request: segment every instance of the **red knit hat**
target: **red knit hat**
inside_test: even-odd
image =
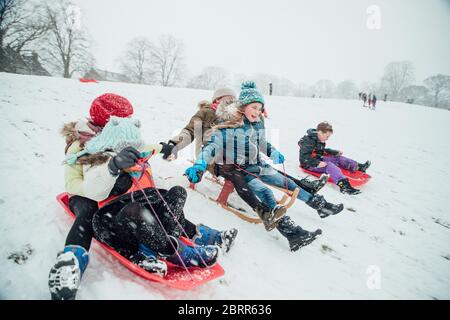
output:
[[[90,109],[90,116],[93,122],[97,125],[102,127],[105,126],[111,116],[123,117],[127,117],[133,115],[133,107],[129,101],[125,98],[121,96],[114,94],[110,93],[106,93],[96,98],[92,103]]]

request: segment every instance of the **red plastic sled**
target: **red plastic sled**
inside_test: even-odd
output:
[[[341,170],[343,174],[343,175],[347,177],[351,186],[355,187],[363,185],[368,182],[371,178],[371,176],[366,173],[360,171],[352,172],[348,170],[342,169]],[[316,177],[320,177],[321,173],[314,172],[306,169],[300,166],[300,167],[303,171]],[[327,181],[333,183],[333,181],[331,177]]]
[[[94,79],[82,78],[80,78],[79,81],[85,83],[98,83],[98,81]]]
[[[211,267],[207,268],[203,268],[195,267],[189,268],[190,276],[186,270],[167,261],[168,271],[166,277],[162,278],[149,272],[133,263],[110,247],[98,241],[96,242],[113,256],[118,259],[120,263],[130,270],[144,279],[161,283],[176,289],[185,290],[190,290],[202,284],[217,278],[224,274],[224,270],[218,263]],[[56,198],[57,200],[69,215],[73,218],[75,218],[74,213],[69,209],[68,202],[69,198],[67,193],[61,193]],[[182,237],[182,241],[188,244],[193,244],[188,240]]]

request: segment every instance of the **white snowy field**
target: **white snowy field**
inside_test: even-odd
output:
[[[298,168],[298,141],[308,129],[325,119],[333,124],[335,131],[327,145],[342,150],[344,154],[361,162],[370,159],[372,179],[358,196],[341,195],[336,187],[327,184],[321,192],[330,202],[343,202],[346,208],[337,216],[321,219],[313,209],[298,200],[288,213],[297,223],[309,230],[321,228],[324,235],[310,245],[294,253],[289,251],[287,241],[276,232],[267,233],[261,225],[254,225],[241,220],[190,189],[184,213],[189,219],[222,229],[234,227],[240,229],[235,245],[220,261],[225,270],[225,276],[188,292],[178,291],[137,277],[96,244],[92,246],[89,263],[77,299],[450,299],[450,214],[449,205],[450,112],[413,105],[379,101],[376,112],[363,107],[358,100],[334,100],[286,97],[265,97],[269,115],[267,123],[271,139],[285,156],[287,171],[296,176],[304,176]],[[0,73],[0,299],[48,299],[47,276],[58,251],[62,249],[72,221],[54,199],[63,189],[63,161],[65,142],[58,132],[64,123],[86,116],[92,100],[100,94],[113,92],[127,97],[134,105],[136,117],[141,119],[143,131],[148,142],[166,141],[184,126],[195,111],[197,102],[213,95],[210,91],[169,88],[114,83],[84,84],[76,80],[16,75]],[[188,164],[183,158],[169,164],[159,156],[151,161],[158,186],[163,187],[179,184],[188,187],[188,182],[182,175]],[[16,252],[24,252],[28,259],[21,265],[8,258]],[[200,185],[207,189],[210,182],[204,180]],[[182,155],[186,158],[192,157],[187,149]],[[26,255],[27,245],[33,251]]]

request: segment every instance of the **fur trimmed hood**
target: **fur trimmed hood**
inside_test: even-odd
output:
[[[198,103],[198,108],[200,109],[211,108],[212,103],[210,101],[206,100],[203,100]]]
[[[216,115],[218,119],[219,125],[215,127],[218,129],[223,128],[235,128],[243,125],[244,117],[241,110],[242,104],[238,101],[233,101],[229,102],[223,101],[218,106],[216,110]]]
[[[97,133],[101,132],[102,128],[93,124],[90,119],[82,119],[82,120],[66,123],[60,131],[63,137],[65,137],[66,143],[65,153],[67,154],[69,147],[76,141],[80,141],[80,147],[83,148],[85,143],[95,136]]]
[[[98,130],[99,133],[101,128],[93,126],[90,123],[89,119],[81,119],[83,120],[75,121],[64,124],[59,133],[64,137],[66,141],[66,146],[65,151],[66,155],[68,150],[73,143],[77,141],[79,142],[80,149],[84,149],[84,144],[91,138],[95,136],[96,134],[95,130]],[[106,163],[110,159],[111,155],[104,153],[96,153],[83,156],[78,159],[77,164],[86,165],[90,165],[94,166],[99,165]]]
[[[76,121],[72,122],[71,122],[64,124],[60,131],[61,135],[66,139],[66,143],[68,139],[69,140],[73,141],[78,140],[79,136],[78,132],[76,131],[75,127],[77,123]]]
[[[218,106],[216,110],[216,114],[219,121],[229,121],[235,119],[240,113],[240,104],[237,100],[232,102],[221,102]]]

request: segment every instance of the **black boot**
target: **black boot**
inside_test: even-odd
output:
[[[328,203],[323,196],[319,195],[314,195],[306,204],[312,208],[317,210],[318,214],[322,218],[328,217],[329,215],[333,215],[337,214],[342,211],[344,207],[343,204],[336,204]]]
[[[296,251],[300,248],[309,244],[314,241],[316,237],[322,233],[322,229],[318,229],[313,232],[308,231],[303,229],[292,221],[289,216],[285,216],[280,219],[277,228],[282,235],[288,239],[289,245],[291,251]]]
[[[298,185],[303,189],[312,194],[316,194],[327,182],[329,178],[329,174],[322,174],[318,180],[310,180],[306,178],[299,180],[299,184]]]
[[[260,202],[255,208],[254,211],[256,212],[263,222],[265,227],[266,231],[270,231],[274,229],[277,225],[280,218],[285,214],[287,210],[285,206],[278,205],[271,209]]]
[[[369,168],[371,164],[370,160],[369,160],[364,163],[365,164],[359,164],[358,162],[358,166],[357,170],[365,173],[368,168]]]
[[[346,194],[355,195],[361,193],[361,191],[352,187],[349,182],[348,179],[343,179],[337,182],[338,187],[339,185],[340,191],[341,193]]]

